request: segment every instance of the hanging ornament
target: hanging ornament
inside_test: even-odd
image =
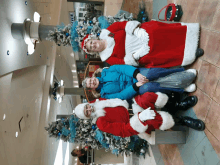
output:
[[[92,125],[92,129],[95,130],[96,129],[96,125]]]
[[[145,150],[143,149],[140,150],[141,153],[145,153]]]
[[[66,33],[66,37],[70,36],[69,35],[69,33]]]

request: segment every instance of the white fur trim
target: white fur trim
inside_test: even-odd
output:
[[[74,111],[77,117],[79,117],[81,119],[89,119],[89,118],[85,116],[84,111],[85,104],[86,105],[90,103],[83,103],[81,104],[80,104],[76,106]]]
[[[156,92],[157,96],[158,95],[157,99],[155,103],[155,107],[158,108],[163,108],[166,104],[168,100],[169,99],[167,95],[160,92]]]
[[[162,123],[162,124],[159,129],[161,130],[165,130],[169,129],[173,127],[175,123],[173,118],[168,112],[162,111],[157,111],[161,116],[163,120]]]
[[[140,120],[139,121],[138,114],[135,114],[130,120],[130,124],[133,129],[138,132],[141,133],[146,131],[148,127],[148,125],[144,126]]]
[[[148,134],[144,132],[145,133],[141,133],[137,135],[140,137],[140,138],[145,140],[152,145],[155,145],[155,131],[152,131],[151,134]]]
[[[95,103],[94,104],[94,105],[98,105],[98,107],[103,109],[107,107],[113,107],[122,106],[126,108],[127,110],[129,106],[127,101],[126,100],[116,99],[99,100],[97,99]]]
[[[138,66],[139,65],[137,61],[133,58],[132,54],[129,53],[125,55],[124,60],[125,64],[129,65]]]
[[[187,27],[186,39],[185,42],[184,57],[181,65],[183,66],[191,64],[196,58],[196,51],[198,47],[199,35],[200,27],[199,23],[180,23],[184,26],[185,24]]]
[[[144,109],[137,104],[132,104],[132,109],[134,114],[137,114],[138,112],[142,112]],[[135,102],[136,102],[136,101],[135,100]]]
[[[126,100],[116,99],[100,100],[96,99],[96,101],[97,102],[93,103],[93,105],[95,109],[95,116],[93,116],[93,118],[92,123],[96,123],[96,121],[98,118],[105,115],[105,111],[104,108],[109,107],[115,107],[122,106],[126,108],[128,110],[129,105],[128,104]],[[104,115],[103,114],[104,111]]]
[[[110,31],[106,29],[103,29],[100,34],[100,37],[99,38],[107,41],[107,45],[106,49],[101,52],[99,52],[100,57],[102,61],[105,61],[112,55],[115,44],[115,41],[113,37],[108,36],[110,33]]]
[[[126,33],[130,34],[131,36],[134,30],[140,23],[141,22],[135,21],[128,21],[125,27],[125,29]]]

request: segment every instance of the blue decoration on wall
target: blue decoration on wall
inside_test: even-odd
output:
[[[7,54],[8,56],[10,54],[8,49]]]

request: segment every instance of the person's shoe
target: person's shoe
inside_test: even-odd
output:
[[[204,50],[200,48],[197,48],[196,52],[196,56],[197,58],[203,55],[204,54]]]
[[[186,110],[196,105],[198,101],[198,100],[197,96],[189,96],[187,97],[183,100],[184,101],[178,102],[176,103],[175,108],[177,108],[179,110]]]
[[[193,73],[196,77],[197,75],[197,70],[195,69],[188,69],[185,71]]]
[[[180,120],[180,122],[181,124],[191,128],[199,131],[203,131],[205,128],[205,124],[202,120],[198,119],[194,119],[190,117],[186,116],[181,116],[177,118],[181,119]]]
[[[183,90],[186,92],[192,92],[196,91],[196,85],[194,84],[192,84],[190,85]]]

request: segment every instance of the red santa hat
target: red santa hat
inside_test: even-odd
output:
[[[86,43],[91,39],[91,37],[88,33],[83,39],[82,44],[81,42],[81,46],[84,52],[89,53],[90,53],[86,47]]]

